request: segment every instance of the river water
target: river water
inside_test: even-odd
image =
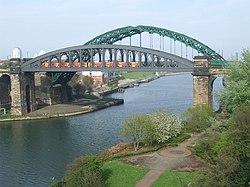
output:
[[[0,186],[9,187],[35,187],[33,186],[41,187],[48,186],[52,176],[59,180],[65,173],[67,163],[72,162],[74,158],[82,155],[93,154],[95,155],[116,144],[123,141],[119,133],[124,119],[134,114],[146,113],[150,113],[165,109],[179,115],[188,108],[192,106],[193,100],[193,95],[192,76],[188,74],[184,75],[167,76],[148,83],[142,84],[138,87],[126,89],[125,93],[116,93],[111,95],[111,97],[118,98],[123,98],[125,101],[124,105],[115,106],[91,113],[67,118],[31,121],[4,123],[0,123]],[[215,81],[215,90],[221,88],[221,81]]]

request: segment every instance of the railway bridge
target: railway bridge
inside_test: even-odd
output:
[[[58,84],[65,85],[73,76],[76,72],[85,71],[133,71],[176,72],[189,72],[193,74],[194,100],[194,104],[203,103],[212,103],[212,84],[217,77],[223,75],[223,67],[226,62],[221,55],[217,53],[206,45],[191,37],[166,29],[156,27],[139,25],[135,27],[131,26],[116,29],[105,33],[87,42],[83,45],[64,48],[50,52],[27,61],[21,63],[10,69],[0,70],[0,97],[1,107],[11,109],[12,114],[19,115],[24,115],[32,111],[36,110],[35,93],[35,87],[34,74],[37,72],[45,72],[51,79],[51,86]],[[150,47],[142,46],[144,33],[148,33],[150,42]],[[158,44],[160,44],[158,48],[153,48],[153,37],[159,36]],[[132,37],[137,36],[138,41],[136,45],[132,44]],[[128,38],[130,42],[126,45],[121,43]],[[179,45],[179,55],[177,51],[177,45]],[[192,51],[192,55],[188,55],[188,51]],[[168,51],[166,46],[168,41],[169,46]],[[194,50],[197,54],[195,57],[193,54]]]

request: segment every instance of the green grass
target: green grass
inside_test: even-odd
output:
[[[190,184],[189,187],[193,187],[192,182],[198,174],[199,173],[191,172],[177,172],[165,171],[158,179],[158,180],[153,183],[152,187],[179,187],[188,186],[188,184]]]
[[[0,114],[0,119],[12,119],[20,117],[21,116],[13,115],[11,114],[9,110],[8,110],[6,114]]]
[[[122,76],[126,79],[145,79],[155,77],[155,73],[153,72],[122,72],[121,75]]]
[[[108,187],[134,187],[137,182],[149,171],[148,169],[144,168],[137,167],[125,164],[118,161],[112,161],[110,162],[106,162],[103,167],[103,174],[105,182],[105,186]]]
[[[80,99],[88,99],[93,100],[100,99],[98,97],[94,95],[90,95],[87,93],[84,94],[79,96],[78,97],[74,96],[75,98]]]

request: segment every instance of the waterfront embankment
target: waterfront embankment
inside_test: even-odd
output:
[[[124,103],[123,99],[104,98],[102,99],[91,100],[87,99],[79,99],[75,101],[69,103],[52,105],[50,106],[46,106],[28,114],[25,116],[23,116],[11,118],[0,119],[0,122],[14,121],[27,120],[45,119],[52,118],[66,117],[83,114],[95,111],[106,108],[112,106],[119,105]]]
[[[113,88],[110,88],[103,86],[101,91],[98,91],[93,94],[99,97],[101,97],[105,96],[118,92],[127,88],[130,88],[135,86],[139,86],[139,85],[144,83],[148,83],[161,77],[166,76],[170,76],[186,74],[190,74],[190,72],[182,72],[176,73],[160,72],[159,75],[143,79],[132,79],[126,78],[128,79],[122,79],[118,81],[118,83],[117,87]]]
[[[100,97],[100,99],[79,99],[69,103],[59,104],[48,106],[46,106],[28,114],[25,116],[19,116],[7,118],[0,118],[0,122],[15,121],[31,120],[42,119],[57,118],[62,117],[66,117],[83,114],[99,110],[105,108],[117,105],[124,104],[124,99],[102,98],[102,97],[119,91],[120,88],[124,89],[129,88],[135,86],[139,86],[139,84],[146,83],[150,82],[163,76],[169,76],[173,75],[186,74],[184,73],[165,73],[158,76],[152,77],[145,79],[127,79],[119,80],[118,87],[112,89],[108,88],[103,88],[105,89],[100,92],[96,93],[93,94]]]

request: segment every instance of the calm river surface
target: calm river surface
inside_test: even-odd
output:
[[[146,84],[142,84],[138,87],[126,89],[125,93],[121,94],[111,94],[115,98],[122,98],[126,101],[124,105],[116,106],[112,107],[88,114],[67,118],[20,122],[0,123],[0,186],[9,187],[35,187],[33,186],[41,187],[48,186],[52,176],[59,180],[65,173],[66,165],[71,162],[76,157],[88,154],[98,154],[104,150],[122,141],[119,132],[124,119],[134,114],[155,112],[163,108],[179,115],[188,108],[192,106],[193,100],[193,95],[192,76],[187,74],[186,75],[166,76]],[[221,81],[215,81],[215,89],[221,86]]]

